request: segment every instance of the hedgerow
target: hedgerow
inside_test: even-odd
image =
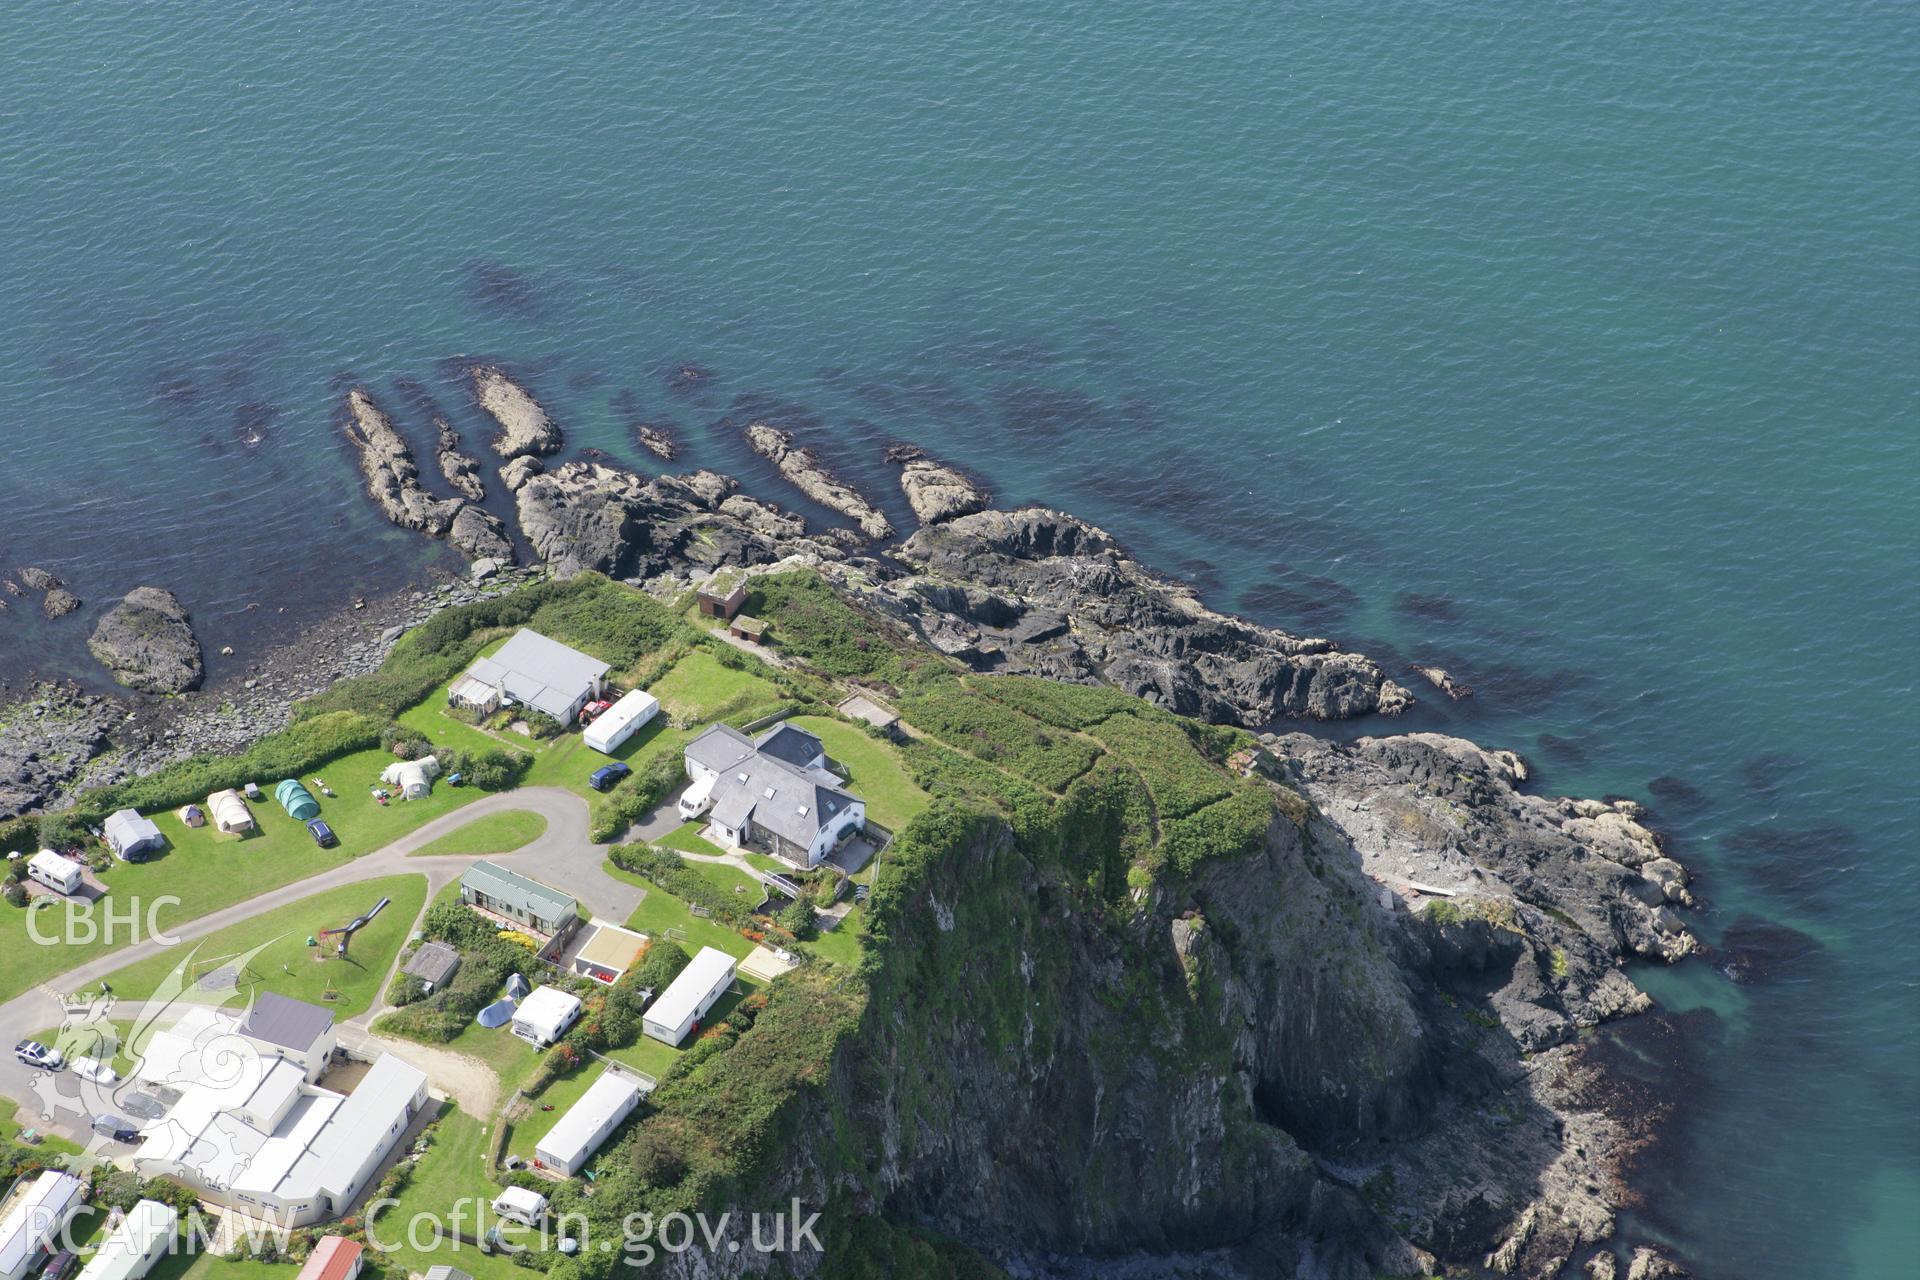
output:
[[[678,753],[661,753],[653,757],[593,802],[589,837],[592,842],[604,844],[613,841],[633,823],[652,811],[660,802],[684,777],[682,758]]]

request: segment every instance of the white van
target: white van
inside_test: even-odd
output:
[[[28,875],[36,881],[62,894],[70,895],[78,891],[83,883],[85,868],[83,864],[43,848],[28,861]]]

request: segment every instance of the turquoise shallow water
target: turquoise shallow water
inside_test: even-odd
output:
[[[692,463],[763,476],[719,421],[748,410],[792,419],[848,474],[881,488],[880,443],[908,438],[977,469],[1006,501],[1048,501],[1094,518],[1228,608],[1454,668],[1481,696],[1416,718],[1529,754],[1554,790],[1640,795],[1662,774],[1688,783],[1659,806],[1712,901],[1707,937],[1773,920],[1812,939],[1743,986],[1703,963],[1645,979],[1688,1026],[1681,1125],[1649,1159],[1643,1226],[1722,1276],[1900,1275],[1920,1246],[1920,943],[1912,926],[1916,488],[1920,394],[1920,37],[1902,5],[1541,6],[1497,13],[1455,4],[1153,6],[1070,2],[1048,6],[654,5],[587,15],[553,5],[17,8],[4,19],[10,87],[0,106],[0,562],[48,564],[97,607],[139,581],[175,587],[215,648],[290,628],[357,585],[404,581],[438,553],[381,525],[359,495],[330,421],[342,379],[366,379],[421,427],[393,381],[413,378],[477,434],[443,362],[481,354],[521,369],[579,445],[634,460],[631,415],[675,424]],[[86,672],[80,623],[46,624],[18,608],[0,617],[0,667]],[[715,376],[685,395],[666,376],[692,361]]]

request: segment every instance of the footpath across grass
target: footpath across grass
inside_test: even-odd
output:
[[[302,898],[207,936],[131,964],[107,977],[114,995],[124,1002],[151,998],[191,952],[193,960],[184,980],[189,982],[263,944],[240,975],[242,994],[269,991],[329,1008],[339,1020],[365,1012],[378,994],[393,961],[411,931],[426,897],[427,879],[420,875],[399,875],[356,883]],[[387,908],[353,937],[347,960],[334,958],[331,938],[312,948],[306,943],[323,929],[342,926],[384,897],[392,898]],[[316,961],[316,952],[330,957]]]
[[[511,853],[537,840],[547,829],[547,819],[542,815],[522,810],[509,810],[481,816],[417,850],[412,856],[461,855],[490,855]]]

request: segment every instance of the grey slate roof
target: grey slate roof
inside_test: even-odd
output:
[[[453,1267],[443,1264],[430,1267],[425,1274],[425,1280],[475,1280],[470,1274]]]
[[[762,756],[769,756],[792,765],[804,768],[823,753],[823,743],[817,735],[783,721],[762,734],[754,743],[755,748]]]
[[[489,685],[500,688],[515,701],[562,721],[570,716],[574,703],[608,672],[609,665],[524,627],[506,642],[493,656],[476,659],[467,674]]]
[[[809,847],[824,826],[857,800],[839,787],[837,777],[825,771],[805,769],[805,762],[819,754],[819,738],[784,722],[760,737],[758,750],[753,741],[723,725],[712,726],[686,747],[687,757],[719,772],[713,788],[713,819],[725,827],[737,828],[750,818],[753,824],[796,844]],[[767,751],[771,744],[779,754]]]
[[[333,1025],[332,1013],[327,1009],[270,992],[258,994],[241,1030],[247,1037],[299,1052],[307,1051]]]
[[[460,964],[460,954],[453,948],[442,942],[431,941],[422,945],[406,966],[405,972],[432,984],[437,988],[453,976]]]

